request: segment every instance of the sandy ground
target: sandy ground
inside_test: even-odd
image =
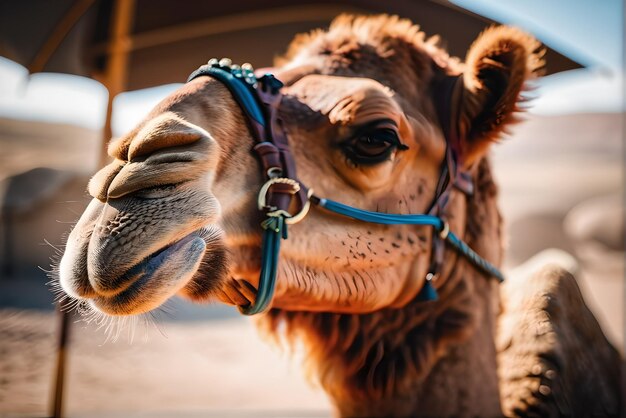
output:
[[[235,310],[218,306],[194,306],[177,300],[170,302],[157,327],[140,324],[132,345],[124,334],[116,342],[106,341],[103,330],[82,322],[73,322],[68,359],[65,413],[72,417],[219,416],[328,416],[331,408],[322,391],[308,384],[300,369],[298,359],[262,341],[249,319],[239,316]],[[561,117],[532,117],[529,122],[516,128],[513,137],[494,148],[493,159],[502,194],[501,204],[507,223],[509,249],[506,268],[514,267],[544,248],[556,247],[567,251],[579,258],[582,269],[579,280],[586,299],[611,341],[623,351],[623,309],[624,289],[623,240],[617,251],[586,242],[565,226],[567,218],[577,224],[607,207],[608,199],[594,205],[588,203],[605,196],[618,196],[612,202],[621,203],[622,179],[622,115],[574,115]],[[0,277],[0,416],[45,416],[49,408],[54,368],[58,320],[51,308],[51,296],[44,284],[46,279],[43,273],[24,273],[16,277]],[[49,162],[54,168],[85,172],[96,164],[90,153],[97,151],[97,136],[81,130],[64,130],[57,143],[67,147],[80,141],[82,147],[68,160],[61,157],[44,137],[51,135],[49,127],[35,126],[35,134],[24,135],[25,127],[0,121],[0,178]],[[623,238],[623,217],[610,219]],[[19,160],[8,156],[5,150],[20,156]]]
[[[68,416],[174,416],[199,414],[206,416],[223,416],[227,412],[234,416],[256,416],[259,411],[271,416],[327,416],[328,406],[322,392],[311,390],[294,361],[271,345],[261,343],[251,322],[237,317],[226,319],[160,323],[159,327],[140,325],[132,345],[124,334],[117,343],[105,341],[104,333],[81,323],[73,323],[67,377],[65,410]],[[56,317],[49,313],[8,309],[1,311],[0,334],[2,341],[0,368],[0,411],[18,415],[44,414],[52,386],[52,375],[54,370]]]

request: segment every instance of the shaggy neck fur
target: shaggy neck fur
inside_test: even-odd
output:
[[[308,351],[308,368],[328,393],[342,416],[496,416],[500,414],[495,358],[494,338],[498,291],[495,281],[480,274],[472,266],[449,251],[445,257],[456,259],[446,269],[438,284],[440,298],[437,302],[423,303],[415,300],[400,309],[386,309],[370,314],[358,315],[283,311],[274,309],[259,322],[274,335],[283,323],[289,339],[300,338]],[[497,189],[492,179],[488,162],[484,159],[478,166],[475,173],[476,191],[467,203],[466,241],[479,252],[493,246],[493,240],[500,243],[500,217],[495,204]],[[500,264],[502,251],[498,245],[497,254],[485,254],[493,262]],[[467,386],[468,381],[480,381],[481,385]]]

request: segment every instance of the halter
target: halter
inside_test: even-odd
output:
[[[212,59],[191,74],[186,82],[202,76],[210,76],[220,81],[227,87],[242,110],[256,144],[253,148],[260,160],[266,180],[258,195],[258,209],[265,214],[265,219],[261,224],[263,231],[261,255],[261,268],[256,300],[252,304],[239,308],[243,314],[252,315],[265,311],[270,305],[275,287],[281,239],[288,239],[288,225],[296,223],[303,219],[313,204],[333,213],[364,222],[388,225],[426,225],[434,228],[431,266],[417,298],[422,301],[438,300],[437,292],[431,283],[437,276],[443,263],[444,243],[448,244],[469,260],[478,269],[500,281],[504,280],[502,273],[474,251],[451,231],[448,224],[440,215],[448,201],[451,190],[455,187],[469,195],[474,191],[470,176],[459,170],[460,141],[454,124],[450,123],[455,117],[449,104],[452,97],[460,91],[460,77],[447,77],[440,81],[445,94],[435,98],[443,131],[447,142],[446,155],[442,166],[434,200],[427,214],[390,214],[363,210],[317,196],[298,180],[295,163],[291,154],[287,136],[278,117],[278,109],[282,96],[280,91],[284,84],[270,73],[257,77],[251,65],[233,65],[230,59],[225,58],[220,60]]]

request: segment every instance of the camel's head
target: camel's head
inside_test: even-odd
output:
[[[485,31],[469,50],[465,64],[450,57],[409,22],[393,17],[341,17],[335,20],[328,31],[299,36],[278,63],[277,74],[285,74],[284,96],[279,113],[289,138],[300,180],[319,195],[363,209],[394,213],[424,213],[432,203],[446,147],[434,100],[448,93],[441,82],[448,75],[462,75],[462,85],[450,99],[454,125],[463,137],[461,157],[467,170],[483,157],[490,143],[514,117],[523,83],[541,65],[537,41],[516,30],[502,27]],[[60,282],[67,295],[86,300],[98,310],[117,316],[150,311],[176,293],[198,301],[217,300],[243,306],[253,300],[259,278],[262,217],[255,204],[263,179],[260,164],[251,152],[254,142],[241,111],[224,84],[206,76],[191,81],[162,102],[136,129],[109,144],[109,154],[115,159],[92,178],[88,190],[94,198],[70,235],[60,266]],[[423,285],[430,260],[432,229],[416,226],[382,226],[348,220],[313,208],[306,219],[290,228],[289,239],[283,242],[273,306],[281,309],[362,313],[402,305],[414,298]],[[465,200],[453,197],[447,209],[451,227],[461,235],[465,226]]]

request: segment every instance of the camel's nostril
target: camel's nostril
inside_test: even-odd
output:
[[[140,241],[140,226],[133,215],[124,211],[125,201],[121,200],[114,201],[107,201],[99,210],[99,214],[95,220],[92,232],[85,250],[85,256],[88,280],[93,291],[99,296],[111,297],[123,291],[142,274],[142,267],[136,252],[133,248],[134,244]]]
[[[150,254],[128,269],[121,275],[112,275],[104,268],[100,267],[89,275],[89,281],[94,292],[99,296],[111,297],[123,292],[137,280],[141,277],[155,269],[164,257],[162,255],[177,246],[184,239],[176,243],[166,246]],[[111,258],[107,254],[101,260],[107,260]]]
[[[134,262],[130,257],[126,260],[128,252],[120,251],[112,252],[110,247],[105,245],[93,246],[90,243],[86,260],[87,261],[88,279],[90,286],[97,295],[104,296],[113,296],[121,292],[129,286],[141,273],[141,263],[137,264],[133,267]]]

